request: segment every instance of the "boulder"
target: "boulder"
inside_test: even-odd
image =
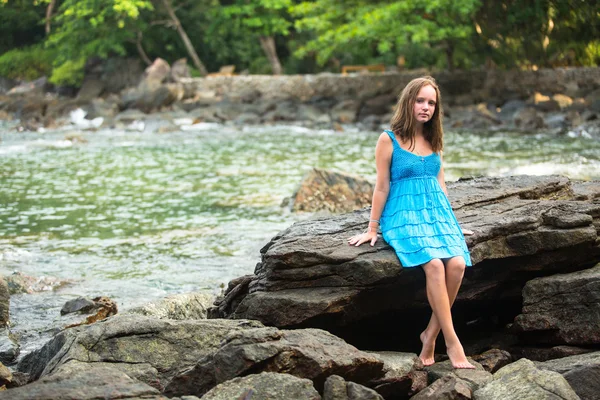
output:
[[[169,75],[170,81],[177,82],[183,78],[190,78],[191,76],[190,70],[187,64],[187,58],[182,58],[175,61],[171,67]]]
[[[470,385],[463,380],[455,376],[447,375],[437,380],[414,396],[409,399],[412,400],[468,400],[472,399],[472,390]]]
[[[493,376],[493,380],[483,387],[474,392],[473,397],[474,400],[500,400],[551,399],[578,400],[579,398],[562,375],[556,372],[538,369],[532,362],[526,359],[523,359],[499,369]]]
[[[206,320],[180,321],[162,320],[136,315],[118,315],[101,322],[62,331],[41,348],[25,356],[18,365],[18,370],[30,374],[32,380],[52,374],[67,362],[76,361],[98,365],[108,365],[156,388],[162,390],[179,371],[194,366],[200,358],[217,350],[228,332],[259,327],[261,323],[250,321]]]
[[[158,399],[160,394],[158,390],[144,383],[132,378],[119,370],[100,363],[87,363],[76,361],[69,361],[61,366],[55,373],[30,384],[0,392],[0,400],[66,400],[73,399],[84,400],[109,399]]]
[[[206,319],[207,315],[207,310],[211,303],[215,299],[213,295],[197,292],[199,293],[188,293],[172,295],[158,301],[154,302],[129,310],[129,313],[139,314],[163,319],[182,320]]]
[[[325,380],[329,375],[336,374],[357,383],[364,383],[382,376],[383,362],[374,356],[359,350],[333,335],[325,331],[314,329],[280,330],[273,328],[259,328],[230,333],[221,344],[218,350],[199,360],[198,363],[173,379],[165,391],[168,396],[185,394],[202,395],[216,385],[237,377],[259,372],[284,372],[298,377],[312,380],[318,390],[322,390]]]
[[[9,320],[10,298],[10,294],[9,290],[8,285],[4,277],[0,274],[0,330],[8,326]]]
[[[556,275],[530,280],[523,289],[523,312],[514,319],[513,330],[518,333],[524,340],[538,344],[566,345],[600,345],[600,263],[593,268],[573,273]],[[563,219],[563,225],[577,218],[573,217]],[[586,215],[590,222],[593,217]]]
[[[144,76],[138,87],[146,89],[152,89],[156,88],[162,84],[169,76],[171,69],[168,63],[164,60],[160,58],[156,58],[154,62],[149,66],[145,70]]]
[[[392,249],[381,239],[373,246],[348,246],[346,239],[366,229],[369,217],[369,208],[350,213],[298,222],[278,234],[261,249],[261,260],[257,265],[253,276],[236,281],[215,304],[210,316],[219,317],[256,319],[268,325],[280,327],[313,327],[325,329],[359,347],[374,350],[372,337],[377,336],[377,349],[416,351],[419,347],[418,336],[430,315],[423,274],[419,268],[403,269]],[[459,334],[473,330],[466,324],[473,320],[487,320],[500,331],[521,312],[522,288],[532,278],[585,269],[600,258],[598,231],[600,224],[600,205],[594,199],[600,196],[600,182],[596,181],[580,185],[558,176],[520,177],[466,179],[449,185],[449,195],[457,217],[463,227],[475,232],[466,238],[474,266],[468,269],[454,307],[455,326]]]
[[[25,293],[31,294],[44,291],[55,290],[71,283],[69,280],[62,280],[58,278],[47,276],[34,277],[23,274],[20,272],[14,272],[14,273],[5,277],[9,290],[10,294]]]
[[[336,172],[314,168],[306,174],[301,183],[299,188],[292,197],[292,211],[314,212],[323,211],[334,213],[348,212],[358,208],[362,208],[370,204],[374,187],[372,183],[365,179],[360,177]]]
[[[405,399],[419,392],[428,385],[427,372],[419,368],[422,366],[416,354],[386,351],[369,352],[381,359],[384,363],[383,370],[384,376],[368,383],[370,386],[387,400],[401,399]]]
[[[470,387],[472,391],[484,386],[492,380],[492,374],[484,370],[483,366],[469,358],[469,362],[477,368],[473,369],[455,369],[449,360],[438,362],[430,366],[424,368],[428,374],[428,380],[430,384],[439,379],[450,376],[459,379]]]
[[[481,354],[473,356],[472,359],[482,366],[485,371],[492,373],[496,372],[499,369],[509,364],[512,360],[511,354],[504,350],[498,349],[491,349]]]
[[[96,303],[90,299],[83,297],[79,297],[74,299],[73,299],[66,302],[61,309],[60,313],[63,315],[78,312],[85,313],[90,311],[96,307]]]
[[[540,113],[536,109],[531,107],[527,107],[517,112],[514,117],[514,123],[517,128],[524,130],[535,130],[540,129],[545,127],[544,120]]]
[[[351,382],[347,382],[341,377],[337,375],[330,375],[325,382],[323,393],[323,400],[385,400],[382,396],[375,391],[362,385]]]
[[[539,369],[552,371],[560,373],[567,381],[582,400],[600,400],[600,351],[591,353],[571,356],[535,364]]]
[[[12,364],[20,353],[20,347],[14,337],[6,327],[5,329],[0,329],[0,362],[8,365]]]
[[[320,400],[321,397],[309,379],[298,378],[289,374],[283,373],[263,372],[259,374],[254,374],[229,380],[216,386],[203,396],[201,400],[220,400],[243,399],[261,400],[280,399],[309,400]]]

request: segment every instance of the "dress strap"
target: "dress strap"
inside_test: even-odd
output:
[[[390,130],[384,130],[388,135],[392,141],[393,145],[396,146],[400,147],[400,146],[396,139],[394,132],[393,132]]]

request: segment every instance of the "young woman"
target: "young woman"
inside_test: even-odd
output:
[[[419,357],[425,366],[433,364],[436,339],[441,329],[444,337],[448,355],[454,368],[475,368],[467,359],[453,326],[451,308],[460,287],[466,265],[471,266],[470,256],[460,227],[455,217],[447,197],[442,160],[443,136],[441,99],[439,89],[434,79],[428,76],[412,80],[402,91],[391,124],[391,130],[383,132],[378,139],[375,152],[377,176],[368,228],[364,233],[348,239],[349,244],[357,246],[367,242],[373,246],[377,239],[377,231],[380,226],[384,240],[393,247],[403,267],[408,268],[421,266],[425,272],[427,297],[433,312],[427,328],[419,335],[423,346]]]

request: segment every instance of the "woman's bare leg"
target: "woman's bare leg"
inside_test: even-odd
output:
[[[456,298],[463,278],[466,265],[463,257],[453,257],[446,262],[445,267],[446,286],[451,308]],[[432,313],[430,320],[426,329],[420,334],[420,338],[423,345],[421,353],[419,357],[425,367],[434,363],[435,344],[441,328],[434,313]]]
[[[449,294],[446,282],[446,269],[442,261],[438,259],[434,259],[423,266],[426,276],[426,288],[428,300],[442,332],[443,332],[447,349],[447,353],[454,368],[475,368],[468,361],[461,344],[454,329],[450,309],[450,301]]]

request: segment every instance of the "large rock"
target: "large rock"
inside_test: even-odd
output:
[[[6,281],[4,277],[0,274],[0,330],[8,326],[9,321],[10,295],[8,286]]]
[[[437,380],[429,386],[414,396],[409,399],[412,400],[470,400],[472,397],[472,390],[470,385],[465,381],[455,376],[447,375]]]
[[[160,300],[137,307],[128,311],[130,313],[145,315],[163,319],[183,320],[198,319],[206,319],[207,315],[207,310],[214,300],[214,296],[206,293],[188,293],[172,295]]]
[[[263,372],[264,373],[249,375],[244,377],[232,379],[218,385],[202,396],[202,400],[220,400],[243,399],[261,400],[280,399],[309,400],[321,400],[321,397],[309,379],[298,378],[291,375],[283,373]]]
[[[455,369],[449,360],[437,363],[424,368],[428,373],[428,380],[430,384],[437,380],[448,376],[457,378],[469,385],[473,392],[474,391],[481,387],[482,387],[492,380],[492,374],[484,370],[483,366],[471,359],[469,360],[475,367],[475,369]]]
[[[239,376],[262,372],[275,372],[288,373],[295,376],[312,380],[318,390],[322,390],[325,380],[329,375],[336,374],[357,383],[365,383],[382,376],[383,361],[374,356],[359,350],[327,332],[315,329],[281,330],[274,328],[258,328],[230,334],[222,343],[219,349],[200,360],[196,365],[173,379],[164,392],[168,395],[180,395],[185,394],[202,395],[216,385]]]
[[[338,213],[347,212],[368,206],[371,202],[374,187],[372,183],[363,178],[346,174],[314,168],[306,174],[299,188],[292,197],[292,210],[310,212],[325,211],[333,213]]]
[[[530,280],[523,289],[523,313],[516,317],[513,327],[515,331],[521,333],[524,339],[530,342],[551,344],[588,345],[600,345],[600,264],[590,269],[573,273],[556,275]]]
[[[416,354],[412,353],[407,353],[383,351],[369,352],[384,361],[383,371],[385,375],[378,379],[370,382],[369,385],[387,400],[401,399],[405,399],[419,392],[427,386],[428,382],[428,373],[419,368],[422,366]]]
[[[544,370],[554,371],[560,373],[569,383],[573,389],[582,400],[600,400],[600,351],[586,354],[571,356],[549,361],[537,363],[537,367]]]
[[[374,390],[353,382],[347,382],[341,377],[337,375],[330,375],[325,382],[323,393],[323,400],[384,400],[384,398]]]
[[[71,361],[61,366],[54,374],[27,385],[0,392],[0,400],[68,400],[73,399],[82,400],[117,399],[154,399],[159,397],[159,390],[130,377],[124,373],[107,365],[92,363],[88,364],[77,361]]]
[[[416,351],[419,345],[415,341],[430,315],[425,290],[424,276],[419,268],[403,269],[392,249],[381,239],[373,246],[348,247],[347,238],[364,230],[369,218],[369,209],[364,209],[347,214],[298,222],[275,236],[261,251],[262,257],[253,274],[229,286],[225,294],[210,312],[211,316],[257,319],[266,324],[281,327],[315,327],[325,329],[362,348],[373,348],[372,336],[378,335],[377,349],[389,342],[389,350]],[[475,232],[466,238],[474,266],[468,269],[455,305],[455,323],[458,331],[471,331],[466,322],[490,319],[501,329],[521,311],[521,292],[526,282],[536,277],[581,270],[600,259],[598,232],[600,224],[600,205],[594,199],[600,196],[600,182],[594,181],[581,185],[559,176],[520,177],[467,179],[449,185],[449,194],[457,217],[462,226]]]
[[[200,358],[216,351],[227,334],[234,331],[260,327],[260,323],[252,321],[203,320],[185,321],[161,320],[137,315],[118,315],[92,325],[65,330],[57,335],[40,349],[29,354],[21,360],[18,366],[19,371],[30,374],[32,380],[52,374],[65,363],[75,361],[111,366],[158,389],[162,390],[179,371],[194,366]]]
[[[493,377],[493,381],[473,393],[473,400],[522,400],[529,399],[533,400],[544,399],[551,399],[578,400],[579,398],[570,386],[568,382],[558,373],[550,371],[537,369],[532,362],[526,359],[522,359],[518,361],[502,368],[495,373]]]

